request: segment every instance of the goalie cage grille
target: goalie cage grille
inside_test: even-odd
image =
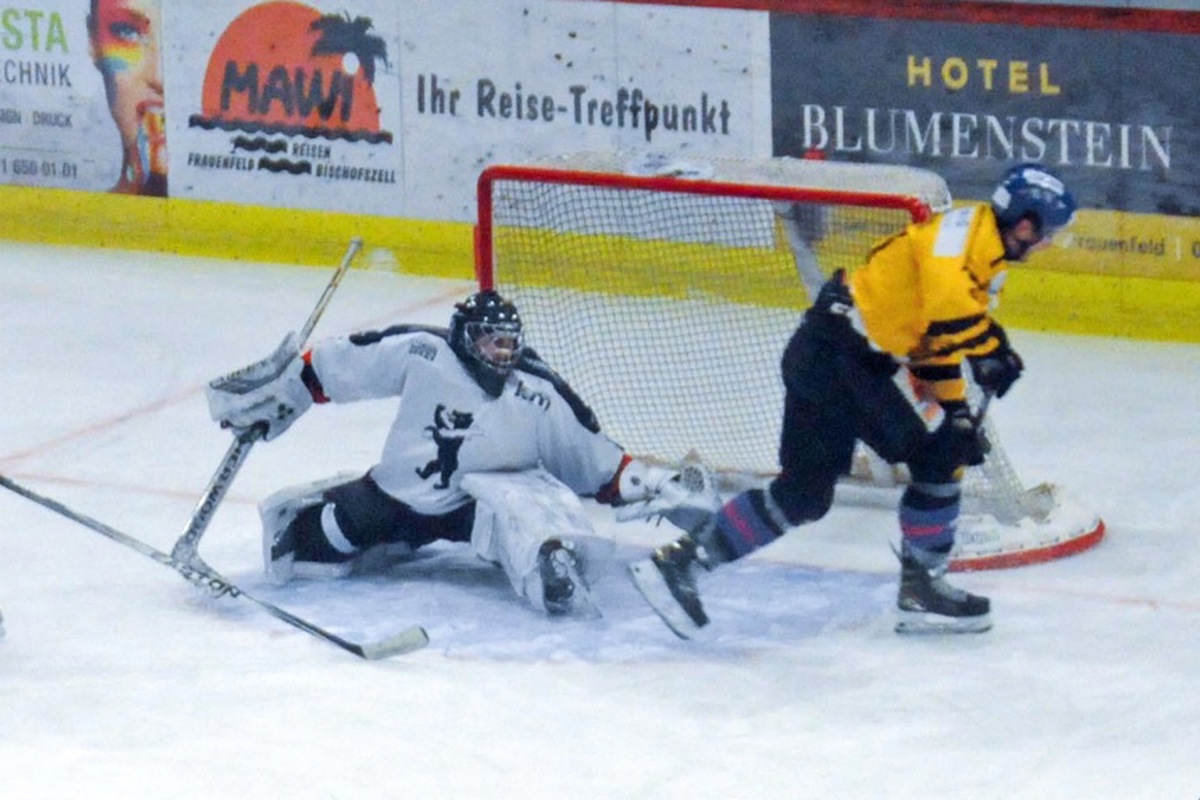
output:
[[[932,172],[909,167],[802,160],[677,159],[614,153],[586,153],[516,166],[502,165],[485,169],[478,182],[477,272],[482,288],[495,287],[521,308],[528,342],[588,400],[609,434],[636,455],[666,464],[697,458],[726,478],[727,488],[767,479],[775,468],[783,392],[778,373],[781,350],[820,284],[836,269],[855,267],[875,241],[952,204],[945,182]],[[1103,534],[1103,523],[1050,484],[1026,490],[1004,451],[992,421],[985,423],[994,448],[983,467],[969,469],[964,481],[964,511],[953,569],[986,569],[1047,560],[1091,547]],[[886,464],[864,447],[856,454],[854,470],[838,489],[842,501],[894,505],[907,474]]]

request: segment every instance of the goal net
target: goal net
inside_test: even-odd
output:
[[[632,454],[667,464],[696,458],[723,477],[730,490],[769,478],[776,469],[783,393],[778,366],[783,348],[821,283],[836,269],[857,267],[874,242],[951,205],[947,184],[933,172],[909,167],[790,159],[757,160],[674,158],[608,153],[584,153],[530,164],[489,166],[478,182],[477,271],[481,286],[496,288],[521,308],[528,342],[591,404],[608,433]],[[994,448],[983,466],[970,469],[964,481],[964,515],[952,567],[962,569],[994,568],[1046,560],[1082,550],[1100,540],[1103,522],[1066,499],[1056,486],[1023,487],[990,420],[986,428]],[[861,446],[853,470],[839,488],[839,498],[859,503],[896,503],[907,475]]]

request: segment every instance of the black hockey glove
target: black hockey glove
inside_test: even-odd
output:
[[[990,443],[984,431],[971,416],[968,408],[963,404],[953,404],[946,408],[946,416],[942,424],[935,433],[938,443],[939,453],[948,465],[957,466],[977,466],[983,463],[990,448]]]
[[[1002,398],[1020,377],[1024,367],[1022,359],[1012,348],[1004,331],[998,324],[992,323],[992,333],[999,339],[999,346],[988,355],[968,357],[975,381],[983,390],[992,393],[998,398]]]

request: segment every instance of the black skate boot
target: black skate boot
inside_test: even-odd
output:
[[[986,597],[978,596],[952,586],[945,581],[944,576],[948,563],[948,555],[917,551],[905,544],[900,555],[901,571],[897,602],[899,618],[894,629],[899,633],[974,633],[991,629],[990,602]]]
[[[573,544],[557,539],[549,539],[541,545],[538,555],[538,566],[543,588],[543,604],[547,613],[552,616],[566,615],[592,617],[599,615],[588,586],[580,574],[580,566]]]
[[[696,581],[697,569],[711,569],[703,551],[690,536],[685,536],[656,549],[649,558],[631,563],[628,568],[634,584],[650,606],[679,638],[690,639],[709,623],[700,598]]]

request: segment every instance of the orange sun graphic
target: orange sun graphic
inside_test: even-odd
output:
[[[284,0],[264,3],[248,9],[231,22],[217,42],[210,57],[203,85],[202,112],[207,121],[226,127],[326,135],[348,134],[351,139],[380,133],[380,111],[373,86],[377,59],[386,63],[386,48],[383,40],[368,33],[372,25],[369,18],[327,15],[302,4]]]

